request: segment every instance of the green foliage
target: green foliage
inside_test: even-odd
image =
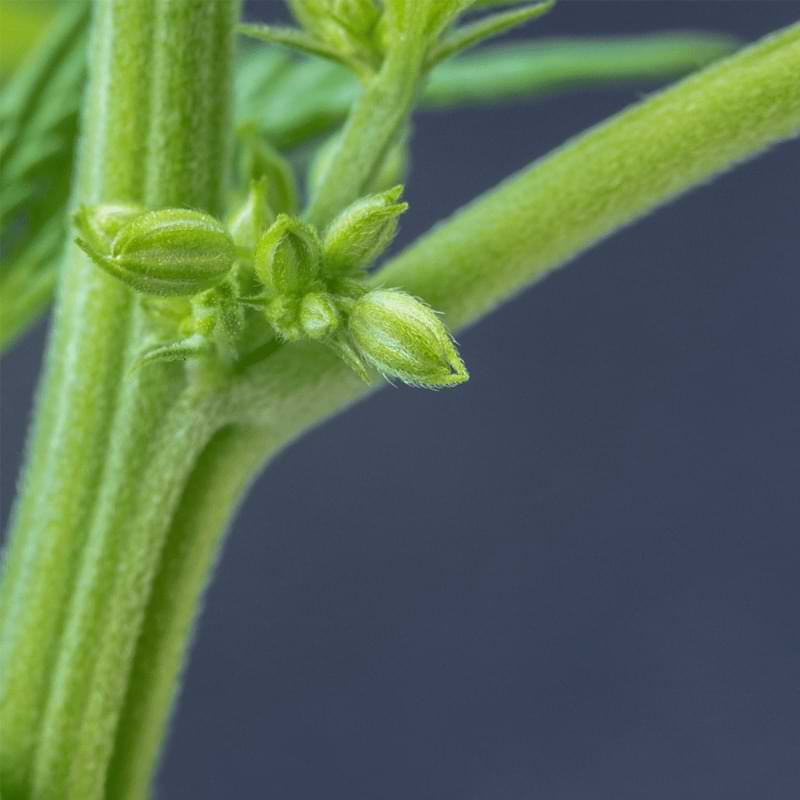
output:
[[[385,247],[404,208],[397,189],[375,192],[371,186],[407,133],[431,53],[459,29],[462,12],[501,5],[495,2],[386,0],[374,25],[375,4],[353,0],[310,0],[293,4],[304,35],[358,64],[361,85],[335,113],[307,111],[270,122],[296,134],[279,145],[261,129],[241,128],[239,186],[231,186],[233,34],[239,9],[235,0],[102,0],[96,4],[92,79],[87,92],[74,206],[85,251],[70,245],[64,262],[45,377],[0,590],[0,780],[10,800],[138,800],[147,796],[200,600],[228,520],[262,462],[303,432],[364,394],[371,369],[417,386],[453,386],[468,378],[447,326],[460,329],[600,239],[733,165],[800,132],[800,25],[792,26],[577,137],[455,214],[371,276],[363,270]],[[301,212],[292,160],[282,153],[340,120],[345,107],[348,114]],[[310,101],[324,105],[324,76],[342,75],[269,55],[264,70],[301,107],[300,82],[312,75]],[[579,73],[554,69],[546,81],[502,68],[474,92],[485,99],[492,84],[508,93],[543,90]],[[463,94],[486,54],[448,62],[445,103]],[[633,76],[651,49],[619,58],[616,75]],[[652,61],[672,70],[688,55],[668,49]],[[495,51],[496,64],[544,57]],[[21,112],[11,128],[34,131]],[[594,52],[595,64],[610,56],[608,49]]]
[[[37,318],[50,296],[55,278],[55,270],[67,228],[65,209],[72,169],[72,152],[77,133],[78,115],[84,72],[85,27],[88,16],[88,3],[84,0],[64,4],[41,41],[0,92],[0,293],[0,350]]]
[[[477,21],[465,25],[449,33],[430,49],[427,61],[429,68],[458,53],[533,20],[551,10],[556,0],[549,0],[522,8],[494,14]]]
[[[0,161],[0,241],[4,254],[0,283],[0,348],[7,346],[42,313],[52,293],[67,226],[66,208],[77,130],[78,107],[84,80],[86,1],[66,4],[47,41],[1,93],[0,148],[12,148]],[[506,98],[530,97],[577,85],[601,85],[605,82],[659,80],[681,74],[728,52],[736,42],[713,34],[662,35],[629,39],[544,41],[494,47],[448,61],[434,68],[424,85],[420,106],[434,108],[463,104],[491,104]],[[358,85],[344,67],[315,59],[293,58],[279,48],[248,48],[238,60],[236,77],[237,161],[241,183],[267,176],[269,204],[277,212],[298,213],[298,195],[295,174],[279,149],[291,151],[342,123],[358,94]],[[405,180],[408,161],[408,135],[401,132],[363,188],[365,192],[379,192]],[[318,194],[323,177],[342,141],[338,134],[318,148],[307,182],[310,195]],[[23,167],[14,154],[20,142],[25,142]],[[541,4],[521,9],[532,14]]]
[[[226,226],[207,213],[184,209],[145,210],[138,205],[114,203],[82,208],[76,213],[77,244],[102,270],[141,294],[169,298],[143,306],[161,330],[179,338],[144,345],[132,366],[132,370],[159,363],[204,359],[233,366],[247,359],[253,338],[261,341],[270,332],[286,343],[310,339],[330,346],[365,380],[369,380],[366,364],[374,365],[381,373],[416,386],[439,387],[460,384],[468,377],[444,326],[426,306],[400,292],[367,292],[365,269],[388,247],[396,232],[399,215],[407,209],[407,203],[398,202],[403,186],[360,199],[341,212],[321,235],[315,227],[283,212],[276,217],[267,200],[267,177],[252,182],[248,198]],[[245,309],[260,311],[261,331],[256,323],[245,331]]]

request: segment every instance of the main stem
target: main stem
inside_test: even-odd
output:
[[[223,418],[209,379],[200,380],[178,367],[156,368],[128,375],[129,362],[148,334],[148,320],[127,289],[102,275],[72,246],[66,256],[36,421],[4,571],[0,641],[0,778],[5,799],[91,800],[106,797],[106,776],[142,626],[167,533],[189,476]],[[90,87],[83,117],[84,135],[76,195],[77,202],[134,201],[153,207],[190,206],[220,213],[228,155],[229,107],[233,35],[238,9],[236,0],[104,0],[95,6]]]

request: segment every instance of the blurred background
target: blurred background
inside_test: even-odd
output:
[[[388,389],[316,431],[281,455],[255,484],[231,534],[209,595],[158,786],[158,798],[454,800],[605,798],[796,798],[800,789],[800,642],[796,618],[800,600],[800,398],[798,298],[800,294],[800,142],[793,141],[695,192],[600,245],[459,337],[472,379],[463,389],[438,392]],[[412,169],[399,247],[508,174],[655,88],[651,85],[569,94],[514,106],[420,114],[415,121]],[[521,36],[597,35],[688,29],[723,31],[751,40],[800,18],[799,2],[581,2],[567,0]],[[40,324],[2,362],[2,519],[8,514],[45,335]],[[282,2],[250,2],[248,18],[282,19]]]

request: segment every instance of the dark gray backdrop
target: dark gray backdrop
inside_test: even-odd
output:
[[[799,243],[799,144],[793,142],[737,170],[603,244],[459,338],[473,379],[457,391],[387,390],[286,451],[256,484],[237,522],[209,597],[160,784],[162,798],[278,798],[282,800],[485,800],[527,798],[795,798],[800,790],[800,642],[797,625],[800,512]],[[637,99],[638,90],[572,94],[523,107],[419,116],[402,241],[408,241],[471,197],[572,134]],[[751,39],[800,17],[798,2],[564,2],[530,35],[594,34],[686,28],[725,30]],[[7,511],[43,339],[39,329],[4,361],[2,490]],[[268,18],[278,5],[259,3],[250,12]]]

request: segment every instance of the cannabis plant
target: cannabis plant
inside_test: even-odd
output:
[[[0,603],[0,774],[4,800],[120,800],[147,797],[202,594],[228,523],[249,484],[265,463],[305,431],[388,382],[426,389],[456,388],[470,376],[453,334],[614,231],[732,166],[800,132],[800,26],[793,25],[741,50],[727,37],[683,34],[605,41],[536,41],[468,49],[552,11],[552,3],[462,0],[289,0],[292,25],[240,24],[238,0],[97,0],[92,8],[79,0],[60,7],[46,34],[5,82],[0,109],[3,343],[9,344],[43,312],[55,287],[55,305],[44,372],[4,563]],[[583,84],[675,77],[709,63],[702,69],[570,141],[492,189],[396,255],[385,256],[409,207],[404,198],[415,108],[489,103]]]

